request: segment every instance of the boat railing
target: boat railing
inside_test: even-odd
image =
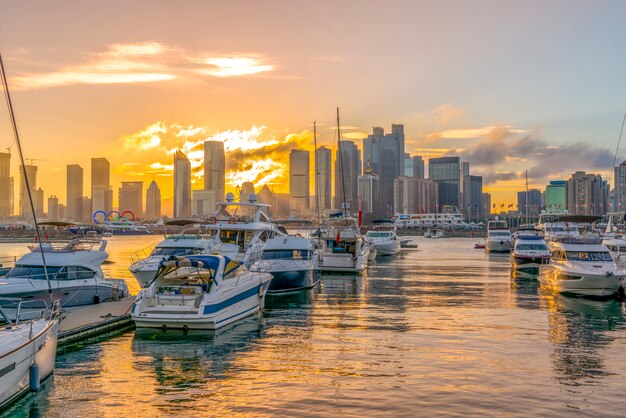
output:
[[[131,265],[146,258],[150,256],[152,252],[158,243],[154,243],[133,253],[130,254]]]
[[[0,297],[0,322],[5,322],[10,324],[17,325],[23,320],[22,315],[26,315],[29,321],[30,320],[49,317],[50,318],[60,315],[61,309],[60,300],[56,300],[49,305],[45,300],[24,300],[20,298],[12,298]],[[15,311],[15,315],[11,315],[8,310]],[[40,305],[31,308],[29,305]],[[29,309],[25,314],[24,309]],[[37,312],[38,308],[42,311]]]

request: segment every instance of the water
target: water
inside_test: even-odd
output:
[[[272,297],[263,316],[246,320],[216,334],[149,331],[130,332],[58,357],[55,376],[46,382],[42,391],[23,400],[6,413],[10,416],[76,417],[131,415],[135,417],[249,415],[318,416],[436,416],[519,416],[568,414],[586,416],[623,416],[626,403],[626,332],[624,304],[614,301],[592,301],[555,295],[540,289],[534,279],[511,277],[508,255],[488,255],[472,248],[476,239],[416,240],[420,248],[374,264],[363,277],[324,277],[318,289],[286,297]],[[127,270],[129,253],[153,243],[156,237],[110,238],[111,264],[105,265],[108,274],[132,281]],[[16,245],[1,247],[6,253]]]

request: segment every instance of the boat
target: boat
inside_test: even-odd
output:
[[[162,262],[158,273],[154,279],[139,292],[131,309],[131,317],[138,328],[182,329],[186,330],[197,329],[214,330],[225,326],[245,317],[258,313],[263,307],[265,295],[272,279],[271,275],[267,273],[250,272],[243,264],[221,255],[196,255],[183,257],[172,257]]]
[[[612,258],[608,248],[602,244],[600,237],[592,236],[583,236],[581,237],[566,237],[548,242],[548,246],[552,253],[550,264],[540,266],[539,279],[542,287],[549,288],[561,293],[587,297],[597,297],[602,298],[615,296],[619,290],[626,272],[619,269]]]
[[[365,236],[369,239],[371,245],[376,251],[378,256],[387,256],[399,254],[401,246],[400,240],[398,238],[395,225],[393,221],[374,221],[374,227],[366,232]]]
[[[603,237],[602,242],[608,249],[613,259],[618,266],[623,269],[626,269],[626,240],[623,236],[619,237],[609,238]]]
[[[171,256],[183,256],[201,254],[211,254],[217,243],[215,236],[210,236],[199,234],[193,234],[186,231],[180,234],[166,235],[162,241],[157,243],[147,257],[141,257],[147,251],[141,250],[131,256],[132,265],[128,269],[142,287],[154,279],[161,262]]]
[[[19,315],[15,320],[6,312],[3,307],[14,303],[16,312],[23,312],[22,307],[26,303],[19,299],[11,299],[1,298],[0,303],[0,321],[4,321],[4,325],[0,326],[0,411],[29,391],[38,389],[40,382],[52,374],[56,356],[59,321],[59,309],[58,304],[54,305],[38,318],[22,321]]]
[[[326,226],[320,230],[320,238],[323,250],[320,256],[320,264],[322,272],[329,273],[347,273],[360,274],[363,270],[367,268],[370,252],[370,247],[360,234],[357,220],[354,218],[342,216],[328,219]]]
[[[152,233],[146,226],[138,222],[121,219],[123,220],[110,221],[106,221],[97,225],[103,228],[102,234],[109,234],[112,236],[124,236],[147,235],[151,235]]]
[[[485,242],[478,242],[474,245],[474,249],[485,249],[486,247],[486,246]]]
[[[572,221],[573,217],[566,212],[545,212],[540,214],[537,227],[543,231],[544,236],[547,241],[560,239],[566,237],[578,237],[580,234],[578,227],[574,221]]]
[[[121,298],[128,295],[128,289],[126,283],[120,279],[106,279],[100,267],[108,257],[106,250],[107,240],[96,240],[80,238],[76,238],[66,242],[58,242],[50,241],[33,244],[29,246],[30,252],[18,259],[4,278],[0,279],[0,297],[19,298],[30,301],[40,301],[46,304],[50,299],[49,291],[52,291],[52,301],[59,301],[62,307],[78,306],[98,303],[108,300]],[[50,281],[45,280],[48,273]]]
[[[398,229],[415,229],[427,227],[439,227],[459,229],[465,229],[469,227],[469,225],[465,220],[463,215],[459,212],[455,212],[453,213],[425,213],[403,214],[396,214],[394,217],[396,225]]]
[[[513,268],[519,270],[534,274],[538,274],[540,265],[549,263],[550,259],[551,253],[542,235],[540,230],[527,228],[525,229],[519,229],[514,236],[516,237],[513,248],[511,252],[511,260]]]
[[[296,291],[313,288],[320,280],[319,256],[314,239],[297,236],[283,236],[270,239],[266,242],[260,259],[252,264],[250,271],[270,273],[273,277],[267,293],[274,293]]]
[[[445,233],[442,229],[434,228],[430,228],[425,231],[424,236],[426,238],[443,238],[445,237]]]
[[[485,250],[488,252],[510,252],[512,248],[513,244],[512,236],[510,231],[508,228],[506,221],[498,220],[488,221],[487,230],[487,235],[485,241]]]

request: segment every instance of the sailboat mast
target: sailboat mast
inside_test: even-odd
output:
[[[0,53],[0,70],[2,78],[2,83],[8,108],[19,156],[21,161],[22,171],[32,214],[38,243],[42,259],[42,263],[48,288],[48,292],[52,302],[52,290],[43,248],[42,237],[38,222],[27,172],[20,139],[13,108],[5,70],[3,62],[2,56]]]
[[[337,107],[337,128],[338,148],[340,168],[340,172],[342,187],[342,211],[345,216],[349,211],[348,204],[346,200],[346,188],[344,172],[344,166],[342,149],[341,142],[341,131],[340,124],[339,107]]]
[[[318,160],[317,139],[316,122],[315,120],[313,125],[314,131],[314,154],[315,158],[314,162],[315,168],[315,186],[316,202],[318,219],[318,223],[322,222],[321,221],[321,200],[319,186],[319,167]]]
[[[526,191],[525,200],[526,224],[530,223],[529,218],[529,199],[528,180],[528,171],[527,169],[525,173]]]

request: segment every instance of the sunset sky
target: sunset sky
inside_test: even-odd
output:
[[[5,1],[0,14],[0,51],[4,57],[25,152],[39,167],[38,187],[65,200],[65,166],[76,162],[85,169],[85,194],[89,194],[89,158],[104,156],[111,160],[115,202],[121,180],[157,180],[165,199],[172,196],[172,151],[179,148],[188,154],[198,174],[194,188],[202,188],[200,143],[207,139],[225,140],[229,188],[248,180],[272,184],[276,191],[287,191],[286,168],[289,148],[312,148],[312,122],[317,119],[320,144],[334,144],[335,106],[340,106],[345,137],[359,141],[377,125],[389,130],[391,123],[404,123],[407,138],[406,151],[425,157],[456,154],[472,164],[472,173],[485,176],[485,190],[492,192],[494,204],[513,202],[527,168],[531,186],[543,188],[549,179],[567,178],[576,169],[608,175],[626,105],[625,2],[621,1],[250,1],[131,1],[86,2],[82,1]],[[4,104],[0,111],[0,146],[16,152]],[[17,157],[12,164],[17,180]]]

